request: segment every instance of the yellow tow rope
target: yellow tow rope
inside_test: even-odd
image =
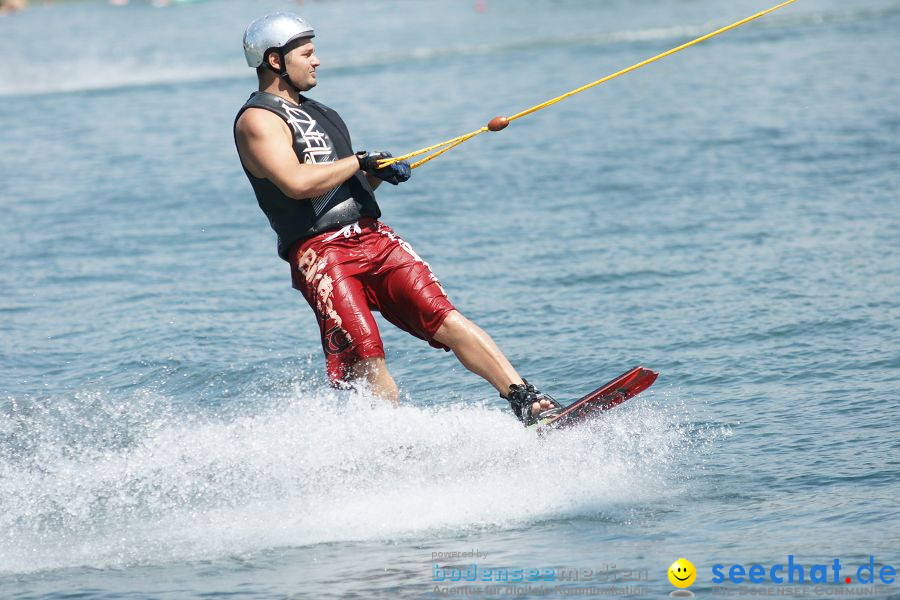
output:
[[[432,154],[412,164],[413,170],[470,139],[487,131],[499,131],[505,128],[510,122],[557,103],[569,97],[594,87],[680,51],[750,22],[795,2],[797,0],[788,0],[778,5],[731,24],[660,54],[552,99],[517,113],[509,117],[499,116],[492,119],[486,126],[474,131],[404,155],[383,160],[378,163],[378,167],[382,168],[401,161],[435,150],[440,149]]]

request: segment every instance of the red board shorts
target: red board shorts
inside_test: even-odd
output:
[[[352,365],[361,359],[385,356],[382,340],[371,311],[376,309],[391,323],[437,348],[450,349],[432,339],[447,315],[454,307],[428,265],[389,227],[374,219],[365,218],[338,231],[325,232],[296,242],[289,251],[293,287],[301,292],[315,312],[319,324],[329,379],[338,387],[350,378]]]

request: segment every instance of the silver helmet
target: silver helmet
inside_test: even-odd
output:
[[[280,48],[297,39],[314,37],[314,29],[300,17],[293,14],[280,12],[261,17],[250,23],[244,34],[243,41],[244,51],[248,65],[255,68],[260,66],[263,62],[266,51],[273,48]]]

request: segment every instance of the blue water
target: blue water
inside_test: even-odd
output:
[[[299,9],[316,27],[322,65],[314,97],[342,112],[358,148],[405,152],[475,129],[497,114],[511,114],[769,6],[758,0],[537,1],[487,0],[484,13],[465,0],[288,3],[233,0],[158,9],[136,1],[124,8],[89,2],[39,6],[0,19],[0,291],[0,598],[434,598],[434,567],[646,570],[648,596],[668,595],[667,566],[683,555],[697,566],[696,596],[711,597],[713,564],[843,563],[849,575],[869,559],[900,568],[900,78],[900,2],[884,0],[802,0],[759,21],[475,139],[416,171],[410,183],[378,191],[385,218],[430,263],[459,309],[490,332],[526,378],[567,401],[639,362],[662,372],[654,388],[587,427],[541,441],[520,428],[492,389],[445,354],[385,325],[386,357],[405,398],[400,410],[327,387],[314,317],[295,290],[232,149],[231,119],[256,83],[241,54],[240,35],[251,18],[277,8]],[[475,550],[487,557],[432,560],[433,553]],[[900,598],[897,582],[879,596]]]

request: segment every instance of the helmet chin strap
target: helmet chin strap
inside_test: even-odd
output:
[[[266,64],[270,70],[277,74],[288,86],[299,94],[303,91],[292,81],[286,69],[286,64],[285,55],[282,48],[277,48],[277,52],[280,59],[280,69],[275,69],[266,59]]]

